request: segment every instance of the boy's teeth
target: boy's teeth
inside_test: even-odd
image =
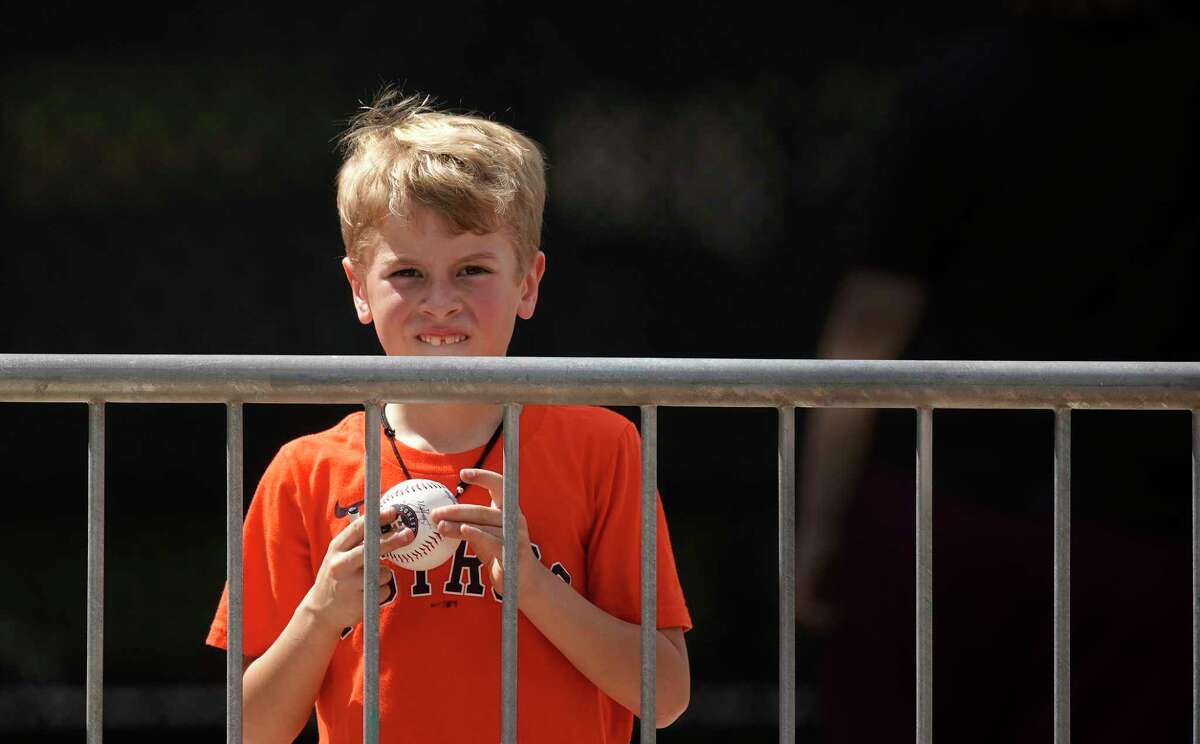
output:
[[[419,336],[420,340],[425,343],[436,346],[441,345],[453,344],[465,341],[466,336],[462,335],[454,336]]]

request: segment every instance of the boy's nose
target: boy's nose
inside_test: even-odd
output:
[[[460,310],[462,306],[461,297],[454,286],[450,283],[436,282],[431,284],[428,291],[422,299],[421,311],[431,317],[443,318],[452,316]]]

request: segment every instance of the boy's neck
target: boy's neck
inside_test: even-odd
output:
[[[494,404],[408,404],[388,403],[385,409],[387,421],[395,430],[397,440],[410,448],[426,452],[453,453],[466,451],[485,445],[503,419],[503,406]]]

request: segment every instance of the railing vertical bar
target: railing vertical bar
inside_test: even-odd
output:
[[[1193,666],[1192,685],[1192,744],[1200,744],[1200,410],[1192,410],[1192,417],[1192,596],[1192,623],[1193,645],[1192,652]]]
[[[1053,706],[1055,744],[1070,744],[1070,563],[1071,465],[1071,413],[1069,409],[1057,409],[1055,413],[1055,460],[1054,483],[1055,514],[1054,521],[1054,656],[1055,660]]]
[[[779,685],[779,740],[781,744],[793,744],[795,740],[795,590],[795,406],[783,406],[778,409],[778,475],[779,619],[780,628]]]
[[[517,642],[518,570],[506,570],[518,565],[517,546],[519,503],[519,423],[521,404],[510,403],[505,406],[503,423],[504,427],[504,461],[502,533],[502,562],[506,569],[503,576],[502,623],[502,712],[501,738],[502,744],[517,744]]]
[[[243,590],[242,538],[243,504],[243,408],[241,402],[231,401],[227,403],[226,451],[227,479],[226,529],[227,533],[228,643],[226,666],[226,739],[228,744],[242,744]]]
[[[368,401],[364,404],[366,413],[364,426],[365,456],[364,502],[363,515],[365,522],[364,542],[363,623],[364,649],[363,738],[364,744],[377,744],[379,737],[379,625],[378,582],[374,580],[374,568],[380,564],[378,532],[380,504],[380,441],[382,418],[381,404],[377,401]]]
[[[100,744],[103,739],[103,672],[104,626],[105,474],[105,402],[101,400],[89,401],[87,576],[87,624],[86,647],[87,656],[85,677],[86,693],[85,713],[86,723],[86,739],[89,744]]]
[[[657,624],[656,530],[657,520],[656,498],[657,482],[657,406],[641,406],[642,470],[641,549],[641,627],[640,650],[641,665],[640,740],[643,744],[653,744],[656,740],[656,670]]]
[[[933,739],[932,722],[932,642],[933,610],[932,554],[933,526],[932,514],[933,438],[932,408],[921,408],[918,412],[918,437],[916,479],[916,673],[916,744],[931,744]]]

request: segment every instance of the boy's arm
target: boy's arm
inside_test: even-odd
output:
[[[293,741],[307,722],[343,628],[357,624],[362,617],[364,519],[359,517],[332,539],[313,585],[298,606],[282,632],[262,656],[246,660],[243,678],[243,728],[246,743],[255,744]],[[381,541],[380,553],[400,548],[413,540],[412,531],[405,529],[390,534]],[[384,524],[396,520],[395,508],[381,511],[380,522]],[[391,574],[379,567],[374,576],[381,586],[386,584]]]
[[[640,671],[640,626],[618,619],[593,604],[537,562],[542,569],[520,574],[519,609],[575,667],[603,692],[636,715],[640,715],[641,688]],[[656,727],[665,727],[677,719],[687,708],[690,697],[690,667],[682,628],[667,628],[657,630],[656,651]]]
[[[552,574],[532,553],[524,515],[519,515],[518,552],[520,558],[518,607],[525,616],[582,673],[603,692],[635,714],[640,714],[640,626],[609,615]],[[483,486],[491,493],[493,507],[464,504],[436,509],[430,514],[444,536],[466,539],[489,570],[493,587],[503,585],[502,534],[503,475],[478,469],[461,471],[463,481]],[[690,669],[682,628],[667,628],[657,630],[656,657],[656,727],[666,727],[683,713],[690,699]]]
[[[303,604],[298,607],[282,633],[263,655],[249,662],[243,676],[243,733],[246,744],[258,744],[293,741],[303,728],[311,713],[322,681],[339,639],[338,631],[324,626],[315,613]]]

